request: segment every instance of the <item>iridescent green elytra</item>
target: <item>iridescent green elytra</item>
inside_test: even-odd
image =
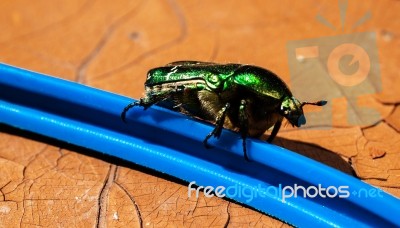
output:
[[[125,107],[121,114],[121,119],[125,121],[126,111],[135,106],[141,106],[146,109],[152,105],[165,100],[173,101],[180,112],[214,122],[216,126],[205,138],[203,142],[206,148],[208,139],[212,136],[219,138],[223,127],[239,132],[243,140],[244,157],[248,160],[246,150],[246,136],[259,137],[268,129],[273,126],[272,132],[267,140],[271,143],[279,130],[284,117],[294,126],[299,127],[306,122],[302,108],[305,104],[309,104],[321,106],[326,104],[326,100],[313,103],[301,102],[294,98],[287,85],[276,75],[270,71],[256,66],[239,64],[219,64],[207,62],[187,61],[171,62],[163,67],[151,69],[148,73],[145,85],[146,95],[137,102],[133,102]]]

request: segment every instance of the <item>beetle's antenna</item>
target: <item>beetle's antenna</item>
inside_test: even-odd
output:
[[[301,105],[302,108],[304,105],[312,105],[319,106],[323,106],[328,103],[326,102],[328,101],[322,100],[315,102],[303,102]]]

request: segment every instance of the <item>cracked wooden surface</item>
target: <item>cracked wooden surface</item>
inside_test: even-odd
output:
[[[350,1],[346,20],[353,23],[366,12],[371,10],[372,18],[354,30],[349,25],[340,31],[328,28],[316,21],[315,16],[320,13],[333,24],[340,25],[337,1],[290,1],[268,2],[257,0],[248,2],[234,1],[83,1],[72,0],[63,2],[40,0],[28,5],[27,1],[18,0],[0,2],[0,61],[13,65],[83,83],[102,89],[138,98],[142,95],[145,76],[148,69],[173,61],[187,59],[208,61],[249,63],[269,68],[290,83],[286,47],[287,41],[366,31],[375,31],[377,39],[383,88],[381,94],[362,96],[360,102],[378,110],[383,119],[375,125],[360,127],[343,124],[344,100],[338,99],[335,103],[333,115],[334,127],[328,130],[295,130],[287,127],[279,133],[276,143],[357,177],[400,198],[400,105],[400,78],[398,74],[398,61],[400,57],[400,21],[398,17],[400,1]],[[0,227],[27,226],[96,226],[101,227],[128,226],[133,227],[188,226],[263,226],[274,227],[288,225],[266,215],[222,199],[201,197],[197,199],[188,198],[186,184],[142,168],[118,161],[112,161],[99,155],[0,125]]]

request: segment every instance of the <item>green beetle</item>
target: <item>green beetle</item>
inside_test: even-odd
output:
[[[124,122],[128,110],[135,106],[141,106],[145,109],[161,101],[168,100],[174,103],[180,112],[216,123],[214,129],[205,138],[203,142],[208,149],[207,141],[213,136],[219,138],[223,127],[241,133],[243,144],[244,158],[248,160],[246,149],[246,136],[260,137],[265,131],[273,126],[273,130],[267,141],[272,142],[280,128],[283,118],[287,119],[293,126],[299,127],[306,123],[302,107],[307,104],[321,106],[325,105],[327,101],[320,101],[312,103],[299,101],[294,97],[286,84],[275,74],[268,70],[256,66],[239,64],[220,64],[208,62],[188,61],[180,61],[170,63],[163,67],[151,69],[148,73],[145,85],[146,95],[138,101],[127,105],[121,113],[121,117]]]

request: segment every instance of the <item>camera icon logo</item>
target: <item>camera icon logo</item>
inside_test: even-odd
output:
[[[332,126],[332,102],[329,102],[336,98],[345,98],[347,101],[346,113],[348,125],[355,125],[364,126],[376,123],[381,117],[378,111],[372,108],[358,105],[358,97],[368,94],[375,94],[381,91],[381,83],[379,62],[376,41],[376,34],[373,32],[360,32],[356,33],[302,40],[290,41],[287,44],[288,60],[291,79],[291,85],[293,93],[302,100],[329,100],[327,105],[322,108],[322,111],[308,113],[307,118],[308,126],[315,127],[328,127]]]
[[[369,57],[367,52],[361,47],[353,43],[345,43],[336,47],[329,55],[327,62],[327,69],[329,76],[339,84],[343,86],[355,86],[363,82],[368,76],[371,66]],[[351,62],[347,66],[339,62],[346,56],[352,56]],[[346,68],[342,69],[341,67],[354,66],[352,65],[356,65],[357,70],[353,73],[351,72],[347,73]]]

